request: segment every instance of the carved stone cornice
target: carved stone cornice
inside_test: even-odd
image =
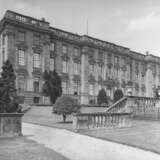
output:
[[[55,51],[50,51],[50,58],[56,58],[57,55]]]
[[[112,62],[108,62],[107,65],[109,69],[112,68],[113,65]]]
[[[80,84],[81,83],[81,79],[80,75],[74,75],[73,77],[73,81],[76,83]]]
[[[81,63],[81,57],[79,56],[73,56],[73,61],[76,63]]]
[[[98,59],[98,61],[97,62],[100,67],[104,66],[104,62],[103,59]]]
[[[18,75],[22,75],[27,76],[28,74],[28,72],[26,66],[17,66],[17,67],[16,71]]]
[[[138,91],[139,91],[139,84],[137,83],[135,83],[135,90]]]
[[[43,47],[40,45],[35,45],[37,44],[33,45],[32,50],[33,48],[34,53],[42,53],[43,51]]]
[[[94,58],[92,57],[91,56],[88,60],[89,64],[94,65],[96,62]]]
[[[28,44],[27,46],[26,42],[19,42],[21,41],[17,42],[16,47],[17,45],[18,50],[19,49],[25,50],[24,51],[28,49]]]
[[[33,68],[32,74],[36,76],[42,76],[42,69],[40,68]]]
[[[88,82],[91,84],[95,84],[96,82],[95,77],[92,75],[90,75],[88,79]]]
[[[61,75],[61,79],[63,82],[67,82],[69,79],[69,74],[67,73],[62,73]]]
[[[115,69],[120,69],[120,66],[117,62],[114,66]]]
[[[121,68],[123,72],[124,70],[124,73],[127,69],[126,65],[123,65]]]
[[[68,54],[62,54],[61,58],[62,58],[63,61],[69,61],[70,58],[69,58]]]

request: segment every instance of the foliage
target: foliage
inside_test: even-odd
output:
[[[77,112],[79,110],[79,106],[76,100],[69,96],[63,96],[59,97],[54,105],[53,109],[53,113],[64,115],[63,116],[64,122],[65,120],[65,118],[67,114],[69,114]]]
[[[97,98],[97,102],[99,105],[104,104],[108,104],[108,102],[105,90],[102,88],[99,92]]]
[[[45,71],[43,74],[43,79],[45,80],[42,91],[44,96],[46,96],[50,97],[51,102],[54,104],[56,100],[59,96],[61,96],[62,93],[61,80],[59,76],[55,70],[53,71],[48,71],[50,72]]]
[[[1,113],[5,113],[18,112],[19,110],[18,97],[16,91],[15,83],[16,77],[14,73],[14,71],[12,65],[8,59],[3,65],[2,70],[0,82],[0,111]]]
[[[123,97],[123,93],[121,89],[117,89],[114,93],[114,103],[121,99]]]

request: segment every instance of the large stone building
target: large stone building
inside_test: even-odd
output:
[[[41,91],[43,83],[42,74],[45,70],[56,70],[62,78],[62,82],[63,94],[68,94],[77,98],[79,102],[85,104],[92,103],[96,103],[97,96],[98,92],[101,88],[105,89],[108,96],[113,98],[113,94],[117,88],[122,89],[123,93],[127,95],[127,88],[128,84],[132,84],[132,94],[138,96],[154,96],[154,91],[160,84],[160,58],[149,54],[143,55],[143,54],[132,51],[128,48],[104,41],[85,35],[82,36],[58,29],[51,27],[48,21],[47,23],[44,18],[40,20],[19,14],[12,11],[7,11],[0,23],[0,68],[2,67],[3,63],[6,59],[10,59],[14,67],[17,79],[16,80],[16,84],[19,95],[24,97],[25,102],[30,103],[47,103],[48,99],[41,95]]]

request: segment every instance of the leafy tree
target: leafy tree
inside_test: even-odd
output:
[[[60,77],[55,70],[53,71],[48,71],[50,72],[45,71],[43,74],[43,79],[45,80],[42,91],[44,95],[45,96],[46,96],[50,97],[50,101],[54,104],[56,100],[60,95],[61,97],[62,91],[61,83],[61,79]]]
[[[79,106],[76,100],[69,96],[62,96],[58,98],[54,106],[53,107],[53,113],[59,114],[63,116],[63,120],[65,123],[66,119],[66,115],[77,112],[79,110]]]
[[[121,99],[123,97],[123,93],[121,89],[117,89],[114,93],[114,103]]]
[[[0,112],[4,113],[19,112],[20,110],[18,102],[18,97],[16,91],[15,83],[16,77],[14,73],[14,71],[12,65],[8,59],[3,65],[2,70],[0,82]]]
[[[99,92],[97,98],[97,102],[99,105],[104,104],[108,104],[108,102],[105,90],[102,88]]]

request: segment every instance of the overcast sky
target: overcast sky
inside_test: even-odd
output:
[[[20,13],[38,18],[44,17],[54,27],[80,34],[86,34],[87,30],[87,18],[88,20],[88,25],[89,35],[94,37],[124,46],[138,52],[144,53],[148,51],[152,54],[160,56],[160,0],[0,0],[0,17],[1,19],[7,9],[15,11]]]

